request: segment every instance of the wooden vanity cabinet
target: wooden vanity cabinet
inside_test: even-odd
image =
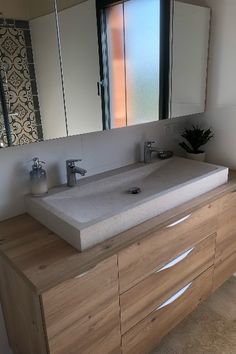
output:
[[[138,324],[125,334],[122,338],[122,354],[147,354],[158,345],[163,337],[168,333],[189,314],[197,307],[197,305],[210,295],[212,288],[212,282],[213,268],[210,269],[197,278],[192,281],[187,286],[180,290],[179,294],[174,294],[173,298],[169,298],[163,305],[156,308],[150,315],[146,317]]]
[[[1,257],[0,258],[0,297],[8,336],[9,344],[14,354],[48,354],[46,340],[44,330],[44,325],[41,310],[40,298],[18,274],[10,264]]]
[[[218,226],[217,230],[216,245],[215,265],[214,278],[214,291],[225,282],[229,278],[236,272],[236,192],[233,192],[226,195],[220,199],[215,202],[219,207]]]
[[[214,262],[215,246],[215,234],[213,234],[181,254],[173,260],[170,261],[161,268],[155,271],[146,278],[120,296],[121,316],[121,331],[123,335],[125,333],[131,328],[151,313],[165,302],[170,297],[186,286],[200,275],[206,270],[213,266]]]
[[[209,204],[193,212],[188,213],[170,222],[159,230],[155,231],[142,240],[135,243],[120,252],[118,256],[119,269],[120,291],[122,293],[134,286],[148,275],[159,269],[169,261],[186,251],[208,236],[213,234],[217,231],[218,203],[213,203],[215,205]]]
[[[49,352],[53,354],[76,354],[81,353],[88,354],[95,353],[99,354],[106,353],[118,354],[121,353],[120,344],[120,317],[118,287],[118,279],[117,256],[113,257],[101,263],[93,269],[70,280],[42,294],[42,305],[49,348]]]
[[[234,181],[209,193],[146,222],[82,253],[79,253],[29,216],[25,215],[0,223],[0,293],[10,346],[15,354],[147,354],[157,346],[161,339],[236,271],[236,192],[236,175]]]
[[[121,354],[120,316],[118,286],[118,276],[117,257],[116,255],[100,263],[89,271],[63,283],[38,296],[15,271],[8,263],[1,259],[1,300],[3,307],[9,342],[14,354],[83,354],[101,354],[105,353],[116,354]]]

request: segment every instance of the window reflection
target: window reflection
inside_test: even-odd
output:
[[[105,9],[106,18],[107,58],[106,62],[108,66],[107,70],[108,74],[109,108],[109,117],[105,119],[110,121],[110,127],[113,128],[159,120],[159,105],[160,79],[159,75],[160,71],[160,0],[130,0],[120,4],[115,4]]]
[[[125,74],[124,39],[124,30],[123,5],[119,4],[111,7],[107,9],[106,15],[107,27],[107,39],[108,43],[107,47],[108,49],[109,83],[110,111],[111,119],[111,128],[116,128],[126,126],[126,97],[125,93],[126,89],[125,82]]]

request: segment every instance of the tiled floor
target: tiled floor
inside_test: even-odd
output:
[[[152,352],[152,354],[236,354],[236,278],[233,277],[205,302],[198,307],[196,311],[192,314],[167,336],[163,340],[157,349]]]

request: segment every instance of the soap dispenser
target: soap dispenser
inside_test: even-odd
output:
[[[34,157],[32,161],[33,161],[32,169],[30,172],[31,192],[32,196],[41,196],[47,193],[48,191],[47,176],[46,171],[42,168],[42,164],[46,163],[42,161],[40,161],[38,157]]]

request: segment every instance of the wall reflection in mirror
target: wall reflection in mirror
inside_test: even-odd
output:
[[[205,108],[209,38],[210,9],[188,4],[187,1],[153,0],[130,0],[124,1],[102,0],[6,0],[1,2],[0,19],[0,147],[14,146],[62,137],[145,123],[153,121],[204,112]]]
[[[57,34],[53,0],[49,0],[42,2],[35,0],[26,1],[12,0],[1,2],[0,35],[0,60],[1,82],[0,86],[1,94],[1,106],[0,135],[1,146],[11,146],[27,144],[57,137],[66,136],[66,129],[63,100],[59,57],[57,41]]]

